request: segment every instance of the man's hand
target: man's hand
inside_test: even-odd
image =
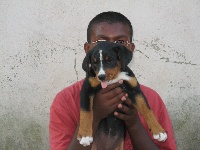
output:
[[[124,120],[127,128],[131,128],[135,126],[136,124],[137,126],[138,121],[140,121],[137,110],[136,109],[133,105],[133,104],[130,98],[127,97],[127,94],[126,96],[126,100],[123,100],[123,101],[126,105],[121,104],[123,103],[118,104],[118,106],[117,106],[120,111],[124,113],[116,112],[115,110],[114,115],[117,117],[122,120]]]
[[[100,90],[97,94],[94,99],[93,106],[93,110],[94,114],[93,119],[94,117],[94,122],[96,122],[98,127],[99,122],[103,119],[105,118],[110,114],[114,112],[114,111],[121,102],[122,104],[122,100],[120,100],[125,98],[125,92],[118,86],[124,81],[118,81],[120,82],[116,83],[110,85],[105,88]]]
[[[135,107],[134,107],[132,102],[130,98],[126,98],[126,100],[123,100],[126,105],[124,105],[121,103],[117,106],[120,110],[123,113],[116,112],[115,110],[114,115],[120,119],[124,120],[127,128],[127,130],[131,139],[132,144],[134,145],[134,149],[146,150],[147,149],[158,150],[158,148],[155,144],[151,139],[147,133],[141,122],[139,117],[138,112]]]

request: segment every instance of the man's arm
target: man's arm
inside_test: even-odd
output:
[[[123,101],[128,105],[128,107],[124,105],[120,104],[119,103],[118,107],[124,114],[116,112],[113,114],[120,119],[124,120],[127,128],[127,130],[131,139],[132,145],[134,145],[134,150],[159,150],[159,149],[149,136],[139,118],[137,110],[133,107],[131,100],[128,97],[127,99]]]
[[[72,139],[77,127],[79,119],[79,101],[76,100],[79,100],[78,96],[74,98],[75,93],[79,94],[77,86],[73,86],[73,88],[68,88],[58,93],[55,98],[51,106],[50,111],[49,131],[50,149],[53,150],[66,150],[71,140]],[[76,89],[77,87],[77,90],[73,90]]]
[[[68,150],[91,150],[92,146],[90,145],[85,147],[79,143],[79,141],[77,139],[78,130],[79,126],[77,126],[76,130],[72,139],[67,149]]]
[[[53,106],[51,106],[50,115],[49,132],[50,130],[50,146],[51,150],[67,150],[65,149],[72,150],[91,150],[91,146],[83,147],[79,142],[77,139],[78,127],[72,118],[67,111],[59,107],[61,109],[56,108]]]
[[[70,140],[73,136],[74,132],[76,128],[76,127],[71,119],[69,114],[68,114],[66,110],[59,109],[53,106],[52,106],[50,110],[50,115],[49,130],[50,136],[49,134],[50,145],[50,149],[53,150],[66,150],[68,143],[69,145]]]
[[[176,144],[174,136],[174,134],[171,122],[166,108],[162,100],[159,95],[155,91],[144,86],[140,86],[142,87],[144,93],[149,101],[148,102],[155,115],[158,120],[158,121],[165,130],[167,133],[168,139],[164,142],[160,142],[156,140],[153,140],[153,138],[149,130],[147,125],[145,125],[145,121],[143,118],[139,117],[137,111],[133,106],[131,101],[128,97],[126,101],[125,101],[128,106],[128,107],[124,105],[119,104],[118,107],[120,109],[125,113],[123,114],[115,112],[115,115],[121,119],[125,121],[127,128],[132,144],[134,147],[134,149],[138,148],[140,149],[144,148],[144,150],[147,144],[147,149],[149,149],[148,144],[152,145],[156,145],[159,149],[164,150],[176,150]]]

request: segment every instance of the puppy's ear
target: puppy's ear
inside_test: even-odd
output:
[[[85,71],[87,75],[91,76],[95,76],[94,73],[94,72],[91,66],[91,58],[92,50],[91,50],[88,52],[87,53],[83,61],[82,66],[83,70]]]
[[[129,64],[132,59],[133,53],[128,49],[124,46],[123,45],[119,45],[116,47],[116,51],[119,58],[119,60],[121,64],[121,70],[124,71],[126,70],[126,66]]]
[[[82,69],[87,73],[88,72],[91,65],[91,53],[90,50],[87,54],[86,52],[86,55],[83,61],[82,65]]]

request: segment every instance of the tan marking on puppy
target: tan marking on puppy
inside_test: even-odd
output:
[[[129,81],[128,79],[127,81],[132,87],[136,87],[138,84],[136,77],[131,77]]]
[[[98,78],[91,77],[90,76],[89,81],[92,87],[96,87],[101,83],[96,79]]]
[[[92,137],[93,132],[92,131],[93,114],[93,100],[94,96],[91,96],[90,99],[90,111],[85,111],[81,109],[80,112],[80,124],[77,137],[78,139],[83,137],[84,136],[88,136]]]
[[[105,73],[106,71],[106,78],[109,82],[109,80],[113,80],[113,79],[117,78],[117,77],[120,72],[120,70],[121,66],[119,62],[118,65],[114,68],[112,68],[108,69],[110,68],[106,69]]]
[[[154,136],[154,134],[158,134],[162,132],[166,132],[165,131],[159,123],[156,118],[152,110],[149,110],[151,111],[144,116],[146,117],[144,117],[147,123],[150,130],[153,134]]]
[[[141,113],[145,120],[148,126],[148,127],[153,134],[159,134],[161,132],[165,132],[165,131],[158,122],[152,110],[148,108],[148,107],[143,96],[141,95],[137,95],[136,98],[136,104],[134,105],[139,112]]]

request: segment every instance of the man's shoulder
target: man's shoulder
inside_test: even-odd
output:
[[[82,87],[82,85],[84,81],[84,79],[81,80],[76,82],[72,84],[60,91],[60,93],[64,93],[68,92],[72,93],[76,92],[80,92],[80,91]]]
[[[162,99],[158,93],[154,90],[151,88],[144,85],[141,85],[140,83],[140,87],[142,91],[147,99],[148,103],[149,103],[150,107],[158,109],[159,108],[163,107],[164,105],[164,103]]]
[[[52,105],[55,106],[59,104],[65,105],[73,103],[77,104],[79,102],[80,98],[80,93],[81,89],[84,79],[83,80],[77,81],[77,82],[70,85],[59,92],[57,93],[56,97],[55,97]]]
[[[158,93],[156,91],[149,87],[144,85],[140,84],[140,87],[142,91],[145,95],[158,95]]]

